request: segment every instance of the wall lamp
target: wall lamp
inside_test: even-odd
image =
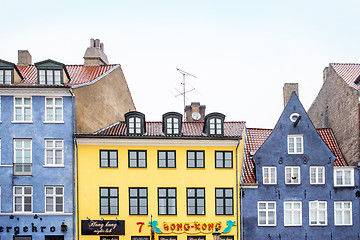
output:
[[[220,240],[220,237],[221,233],[219,232],[217,227],[216,226],[215,232],[212,233],[213,237],[214,240]]]
[[[67,230],[67,226],[63,221],[61,225],[61,230],[62,232],[66,232]]]
[[[99,219],[102,221],[104,221],[104,218],[102,217]]]
[[[88,217],[86,217],[86,220],[90,220],[90,218]]]

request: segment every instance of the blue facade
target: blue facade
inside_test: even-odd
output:
[[[0,240],[16,239],[15,236],[29,236],[32,240],[49,239],[75,239],[74,228],[74,157],[73,136],[74,124],[74,100],[69,87],[13,87],[9,86],[0,88],[1,102],[1,119],[0,128],[1,150],[0,181],[1,192],[0,231]],[[18,100],[24,97],[31,100],[31,122],[23,121],[16,121],[14,113],[15,96]],[[58,110],[52,110],[52,114],[57,116],[61,120],[53,121],[45,121],[45,98],[55,98],[58,103]],[[23,111],[29,114],[29,109]],[[45,157],[47,151],[49,156]],[[59,238],[48,238],[56,236]],[[18,110],[20,113],[21,105]]]
[[[274,129],[268,138],[252,157],[255,163],[256,183],[251,186],[243,186],[241,199],[242,211],[243,239],[359,239],[360,234],[359,217],[359,173],[357,168],[351,167],[333,167],[337,159],[324,142],[317,132],[295,93],[293,93]],[[335,168],[337,178],[334,182]]]

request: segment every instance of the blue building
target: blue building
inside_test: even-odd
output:
[[[0,223],[0,240],[12,239],[16,240],[41,239],[51,240],[74,239],[74,157],[73,137],[74,125],[74,99],[71,87],[64,85],[64,75],[68,72],[63,64],[49,60],[35,64],[33,68],[37,70],[39,82],[31,84],[25,79],[16,65],[0,60],[0,86],[1,106],[0,140],[1,145],[0,186],[1,200]]]
[[[33,64],[30,53],[25,50],[19,51],[19,61],[18,65],[0,59],[0,240],[76,240],[75,163],[73,134],[77,132],[86,132],[105,127],[108,123],[119,119],[117,115],[123,115],[125,110],[134,110],[134,105],[125,79],[119,64],[109,65],[98,40],[95,45],[93,38],[84,58],[84,65],[67,65],[51,60],[47,60]]]
[[[357,168],[348,166],[343,157],[330,129],[315,129],[307,114],[294,91],[274,129],[247,129],[246,144],[246,158],[244,162],[241,180],[240,199],[242,217],[241,226],[243,239],[359,239],[360,228],[359,223],[359,172]]]

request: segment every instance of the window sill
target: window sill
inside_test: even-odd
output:
[[[64,121],[43,121],[44,124],[64,124]]]
[[[16,123],[25,124],[23,123],[27,124],[31,124],[34,122],[32,121],[11,121],[11,123]]]
[[[334,185],[334,188],[347,188],[356,187],[354,185]]]
[[[43,167],[56,168],[63,168],[66,166],[62,165],[43,165]]]

